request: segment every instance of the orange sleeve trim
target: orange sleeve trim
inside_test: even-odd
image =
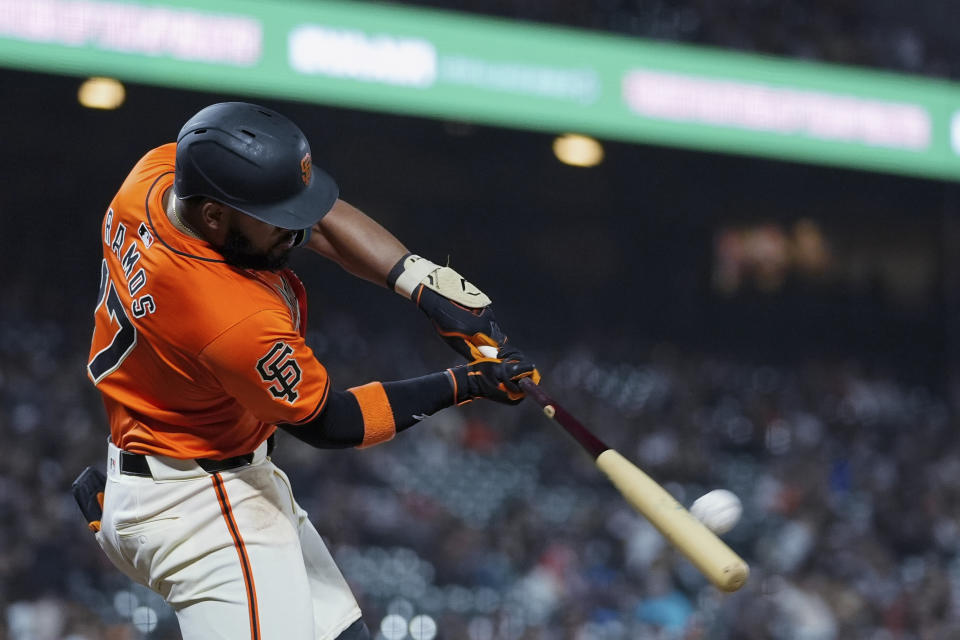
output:
[[[357,399],[364,422],[364,439],[357,447],[361,449],[391,440],[396,435],[396,427],[391,406],[383,386],[380,382],[372,382],[365,385],[348,389]]]

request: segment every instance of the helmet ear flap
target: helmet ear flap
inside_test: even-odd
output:
[[[297,247],[304,246],[309,240],[312,231],[312,227],[308,227],[297,231],[294,237],[294,246]]]

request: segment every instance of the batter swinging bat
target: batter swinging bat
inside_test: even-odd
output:
[[[748,565],[710,530],[693,516],[656,482],[619,453],[602,442],[533,382],[524,377],[520,383],[525,392],[543,407],[544,414],[558,423],[594,458],[597,465],[632,506],[644,516],[718,588],[727,592],[737,591],[745,582],[749,573]]]

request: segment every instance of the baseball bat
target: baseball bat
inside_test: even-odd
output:
[[[596,464],[631,505],[654,525],[667,540],[687,558],[718,589],[728,592],[737,591],[745,582],[749,574],[748,565],[714,533],[692,515],[662,487],[645,473],[615,450],[606,445],[531,380],[524,378],[519,382],[526,394],[543,407],[544,414],[556,422],[580,444],[583,449],[593,457]]]

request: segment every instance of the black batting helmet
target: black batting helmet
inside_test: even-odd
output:
[[[223,203],[262,221],[284,229],[297,230],[309,228],[329,211],[338,197],[338,186],[328,174],[313,167],[309,145],[302,131],[290,120],[273,110],[244,102],[227,102],[210,105],[198,112],[182,127],[177,140],[175,171],[175,192],[178,198],[204,196]]]

